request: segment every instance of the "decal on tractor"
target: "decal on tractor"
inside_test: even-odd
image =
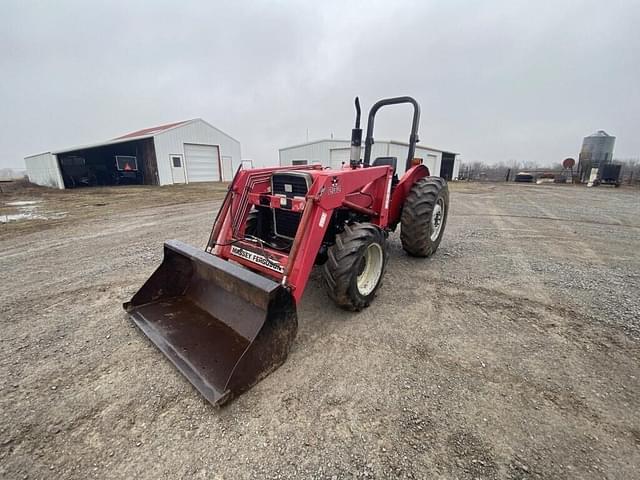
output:
[[[234,245],[231,249],[231,254],[241,258],[243,258],[253,263],[263,266],[279,273],[284,273],[284,268],[276,261],[269,259],[264,256],[248,250],[239,247]]]
[[[324,228],[327,216],[326,212],[322,212],[319,222],[319,226],[320,228]]]
[[[337,176],[333,176],[331,180],[331,184],[329,188],[329,195],[333,195],[337,194],[341,192],[341,188],[338,177]]]

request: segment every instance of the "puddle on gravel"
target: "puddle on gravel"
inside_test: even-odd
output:
[[[17,213],[5,214],[0,214],[0,223],[6,223],[25,220],[45,220],[62,218],[66,216],[67,212],[45,212],[39,211],[41,200],[25,200],[23,201],[17,201],[5,202],[3,206],[14,207],[17,211]]]
[[[5,205],[12,206],[20,207],[35,206],[43,200],[27,200],[25,201],[18,201],[6,202]]]

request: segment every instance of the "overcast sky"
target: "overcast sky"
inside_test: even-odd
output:
[[[0,1],[0,35],[0,165],[22,168],[25,155],[111,138],[133,130],[177,120],[201,117],[241,141],[243,157],[265,164],[277,162],[277,148],[316,138],[349,138],[353,120],[352,98],[359,94],[365,107],[384,96],[411,95],[422,105],[421,139],[423,144],[460,152],[465,161],[536,161],[544,165],[577,155],[583,137],[600,128],[617,137],[615,157],[640,157],[640,1],[471,1],[363,2],[318,0],[306,2],[122,1]],[[405,140],[408,136],[409,109],[397,106],[395,111],[383,111],[377,124],[376,138]]]

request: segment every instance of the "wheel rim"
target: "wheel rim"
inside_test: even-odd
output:
[[[437,201],[432,213],[431,220],[431,232],[432,232],[430,237],[431,241],[436,241],[440,235],[442,229],[445,211],[445,206],[444,202],[442,198]]]
[[[376,243],[371,243],[367,248],[362,258],[357,278],[357,287],[360,294],[364,296],[371,294],[377,285],[382,272],[383,260],[383,254],[381,246]]]

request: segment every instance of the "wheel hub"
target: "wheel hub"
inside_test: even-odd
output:
[[[370,295],[377,285],[382,273],[383,261],[383,255],[382,248],[376,243],[371,243],[366,249],[358,267],[357,286],[359,293],[364,296]]]
[[[431,222],[431,234],[430,238],[432,241],[436,241],[440,235],[442,229],[442,225],[445,211],[444,201],[440,198],[437,202],[432,213]]]

